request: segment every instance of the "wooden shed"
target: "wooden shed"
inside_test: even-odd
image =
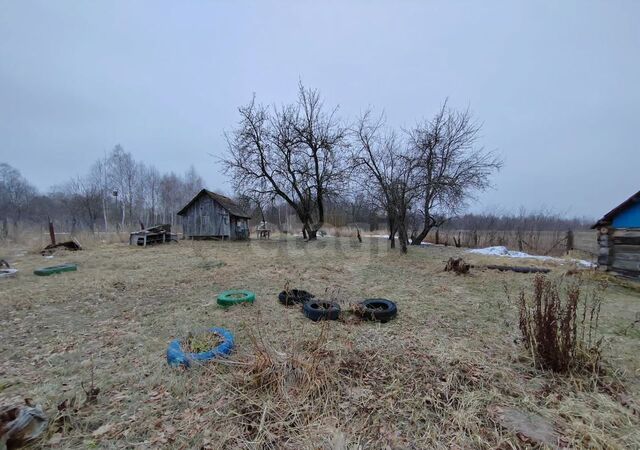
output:
[[[197,239],[219,239],[240,240],[249,238],[249,230],[248,221],[250,217],[238,204],[228,197],[207,190],[203,188],[192,200],[177,213],[182,219],[183,232],[185,237]]]
[[[599,246],[598,263],[600,269],[615,272],[622,275],[640,279],[640,191],[635,194],[603,216],[592,228],[597,229],[598,241]]]

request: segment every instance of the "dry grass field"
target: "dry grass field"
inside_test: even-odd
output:
[[[362,244],[351,238],[327,238],[311,243],[291,239],[247,242],[182,242],[143,249],[120,243],[86,243],[84,252],[60,252],[48,260],[26,247],[0,247],[0,255],[21,271],[15,279],[0,279],[0,405],[28,397],[42,405],[51,420],[47,433],[34,448],[111,448],[234,449],[238,448],[337,449],[527,448],[559,445],[576,448],[640,448],[640,329],[630,325],[640,310],[640,292],[628,283],[610,282],[599,324],[605,339],[605,370],[599,375],[559,375],[534,369],[532,359],[519,342],[517,291],[532,284],[533,275],[473,268],[466,277],[442,271],[448,257],[462,254],[463,249],[433,246],[411,249],[406,257],[387,249],[385,239],[366,238]],[[359,321],[347,313],[337,322],[315,323],[306,319],[298,308],[279,305],[277,295],[287,283],[339,301],[347,311],[350,304],[367,297],[384,297],[397,301],[399,316],[387,324]],[[164,355],[170,340],[209,326],[225,327],[236,335],[236,350],[228,360],[186,370],[169,368]],[[233,288],[253,290],[258,298],[254,304],[223,309],[215,303],[218,292]],[[64,262],[77,262],[79,271],[46,277],[33,276],[35,268]],[[518,260],[518,264],[550,267],[552,277],[564,277],[570,264]],[[578,276],[588,290],[602,275],[583,270]],[[505,263],[498,258],[464,255],[472,264]],[[85,399],[92,377],[99,392],[94,402]]]

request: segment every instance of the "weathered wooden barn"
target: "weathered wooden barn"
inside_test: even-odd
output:
[[[600,269],[615,272],[622,275],[640,279],[640,191],[635,194],[603,216],[592,228],[597,229],[599,249],[598,264]]]
[[[222,239],[237,240],[249,238],[249,228],[248,221],[251,217],[238,204],[228,197],[207,190],[203,188],[192,200],[177,213],[181,217],[184,236],[188,238],[199,239]]]

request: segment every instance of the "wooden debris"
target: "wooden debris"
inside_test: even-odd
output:
[[[467,263],[461,258],[449,258],[444,270],[447,271],[452,271],[458,274],[465,274],[469,272],[471,266]]]
[[[503,271],[512,271],[520,273],[549,273],[551,269],[545,268],[518,266],[494,265],[487,265],[486,268],[489,269]]]
[[[82,246],[81,246],[77,240],[73,239],[71,240],[59,243],[53,243],[46,246],[41,252],[42,255],[52,254],[57,249],[63,248],[67,250],[74,251],[83,250]]]
[[[61,248],[72,251],[82,250],[82,247],[77,240],[73,239],[61,243],[57,243],[55,233],[53,222],[49,219],[49,231],[51,243],[44,248],[41,252],[42,255],[51,255],[56,250]]]
[[[158,225],[138,231],[130,233],[130,245],[137,245],[146,247],[147,245],[177,241],[177,234],[171,232],[171,224],[164,224],[162,225]]]
[[[14,449],[24,446],[38,438],[45,430],[48,424],[48,420],[40,406],[33,406],[29,399],[25,399],[25,405],[0,407],[0,448]]]

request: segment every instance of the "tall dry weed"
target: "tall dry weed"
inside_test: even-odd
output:
[[[519,326],[525,347],[530,350],[536,366],[558,372],[583,369],[596,370],[599,366],[601,355],[602,337],[598,337],[599,318],[605,285],[600,284],[588,294],[582,292],[582,285],[578,281],[564,287],[560,281],[550,279],[543,275],[537,275],[534,279],[531,296],[523,288],[519,296]]]

